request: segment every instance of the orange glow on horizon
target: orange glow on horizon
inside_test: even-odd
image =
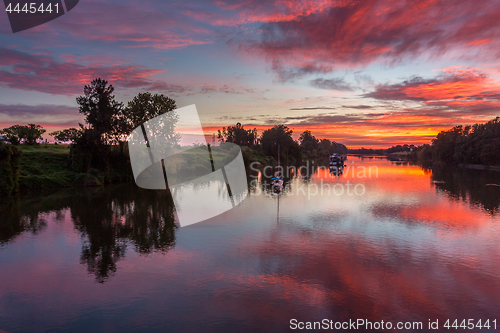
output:
[[[412,144],[419,145],[428,143],[441,131],[449,130],[451,126],[425,126],[409,128],[405,128],[394,126],[378,126],[374,124],[364,124],[334,124],[312,125],[301,124],[299,125],[287,125],[293,132],[293,137],[297,140],[302,132],[309,129],[315,137],[319,139],[327,139],[341,143],[352,149],[367,148],[379,149],[388,148],[394,145],[403,144]],[[214,132],[217,136],[217,131],[228,125],[204,127],[205,134],[211,137]],[[259,134],[273,127],[260,125],[250,126],[245,126],[246,130],[256,128]]]

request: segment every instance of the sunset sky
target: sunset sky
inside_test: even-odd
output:
[[[319,138],[328,138],[345,144],[349,147],[384,148],[397,144],[429,142],[438,132],[459,124],[483,122],[500,115],[500,0],[424,0],[418,1],[382,0],[281,1],[247,0],[153,1],[111,1],[82,0],[73,10],[53,21],[32,29],[13,34],[5,12],[0,22],[0,129],[15,124],[38,123],[50,131],[77,126],[84,118],[79,114],[75,98],[83,93],[83,86],[98,76],[107,80],[115,87],[117,100],[127,102],[138,93],[146,91],[162,93],[175,99],[179,107],[196,103],[206,134],[211,134],[221,127],[241,122],[245,127],[263,129],[279,123],[288,125],[297,137],[306,128]]]

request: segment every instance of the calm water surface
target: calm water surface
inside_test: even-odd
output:
[[[183,228],[176,227],[175,211],[165,191],[148,191],[129,185],[90,189],[68,189],[32,194],[4,200],[0,206],[0,329],[9,332],[238,332],[289,331],[291,318],[303,321],[366,319],[377,321],[419,321],[455,319],[500,319],[500,186],[500,172],[446,170],[432,173],[415,166],[375,158],[363,159],[350,156],[348,169],[339,178],[322,169],[309,178],[292,179],[286,193],[278,198],[256,187],[250,196],[234,209],[204,222]]]

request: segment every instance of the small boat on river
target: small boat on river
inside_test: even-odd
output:
[[[273,177],[271,181],[272,187],[273,192],[278,193],[282,191],[283,187],[283,180],[279,177],[275,177],[274,179]]]
[[[330,167],[335,167],[339,168],[344,166],[344,162],[346,158],[343,155],[339,154],[334,154],[329,157],[329,163]]]

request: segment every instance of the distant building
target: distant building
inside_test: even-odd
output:
[[[0,142],[4,142],[7,141],[7,137],[6,139],[5,137],[0,135]]]

